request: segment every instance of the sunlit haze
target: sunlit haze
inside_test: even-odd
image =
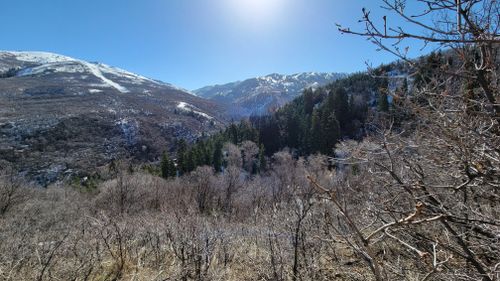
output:
[[[265,33],[271,31],[278,23],[283,22],[287,12],[286,10],[293,8],[286,0],[222,0],[217,3],[221,6],[221,10],[226,14],[224,16],[232,20],[237,27],[244,31]]]

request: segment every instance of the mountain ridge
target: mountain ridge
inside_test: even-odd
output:
[[[316,88],[326,85],[339,79],[347,76],[347,74],[341,73],[311,72],[304,72],[287,75],[277,73],[273,73],[266,75],[228,83],[206,86],[193,91],[196,95],[234,108],[229,108],[229,114],[238,117],[246,117],[252,115],[261,115],[269,113],[289,102],[301,94],[304,89],[309,88]]]
[[[193,142],[205,133],[215,132],[224,127],[226,120],[220,107],[213,102],[197,97],[178,87],[101,63],[93,63],[57,54],[44,52],[22,52],[0,51],[0,102],[3,106],[0,110],[0,162],[8,162],[16,167],[30,178],[43,185],[59,180],[91,172],[93,168],[104,165],[116,159],[129,158],[141,160],[154,161],[162,152],[173,148],[177,139],[182,138]]]

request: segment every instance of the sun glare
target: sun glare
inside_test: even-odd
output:
[[[282,13],[285,8],[285,4],[286,0],[225,0],[225,5],[229,13],[236,23],[246,29],[250,29],[257,31],[272,25],[281,19]]]

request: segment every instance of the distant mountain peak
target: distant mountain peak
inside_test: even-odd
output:
[[[328,84],[346,76],[346,74],[338,73],[305,72],[286,75],[275,73],[221,85],[215,85],[204,87],[193,92],[201,97],[216,101],[221,104],[225,104],[233,117],[243,117],[255,114],[259,115],[268,113],[273,110],[282,106],[298,96],[307,88],[316,88]]]

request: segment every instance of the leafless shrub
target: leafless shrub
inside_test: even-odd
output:
[[[22,202],[26,197],[28,192],[26,188],[27,184],[17,175],[15,170],[10,167],[5,167],[0,170],[0,217],[4,215],[16,205]]]
[[[214,176],[215,172],[213,168],[206,166],[197,168],[191,175],[190,183],[193,189],[193,196],[196,202],[198,209],[200,213],[210,213],[216,210],[216,189],[214,186],[215,182],[215,178]]]
[[[276,183],[272,185],[273,190],[272,190],[274,201],[277,203],[291,199],[290,198],[290,189],[295,186],[297,181],[302,177],[300,173],[296,173],[296,163],[289,152],[285,151],[281,151],[273,155],[273,166],[272,173],[277,181]]]
[[[326,259],[332,255],[328,244],[317,238],[323,235],[323,213],[319,207],[322,203],[311,196],[311,184],[299,176],[310,164],[312,173],[321,177],[328,177],[320,171],[321,164],[312,164],[317,160],[299,161],[284,157],[293,163],[275,164],[281,169],[295,168],[291,172],[273,173],[264,177],[259,176],[244,178],[242,169],[234,167],[215,177],[211,168],[204,167],[189,175],[166,181],[162,179],[138,173],[123,173],[122,178],[108,181],[99,187],[100,193],[91,194],[62,187],[34,190],[32,196],[17,205],[16,212],[8,212],[0,226],[0,249],[4,254],[0,255],[0,279],[7,280],[31,279],[38,280],[68,279],[75,280],[274,280],[327,280],[335,275]],[[286,183],[288,201],[278,202],[273,200],[273,184],[281,182]],[[223,209],[228,184],[233,184],[229,213]]]
[[[243,160],[243,166],[245,170],[249,173],[253,172],[254,168],[257,164],[257,157],[259,152],[259,148],[254,142],[250,141],[244,141],[241,145],[242,156]]]

